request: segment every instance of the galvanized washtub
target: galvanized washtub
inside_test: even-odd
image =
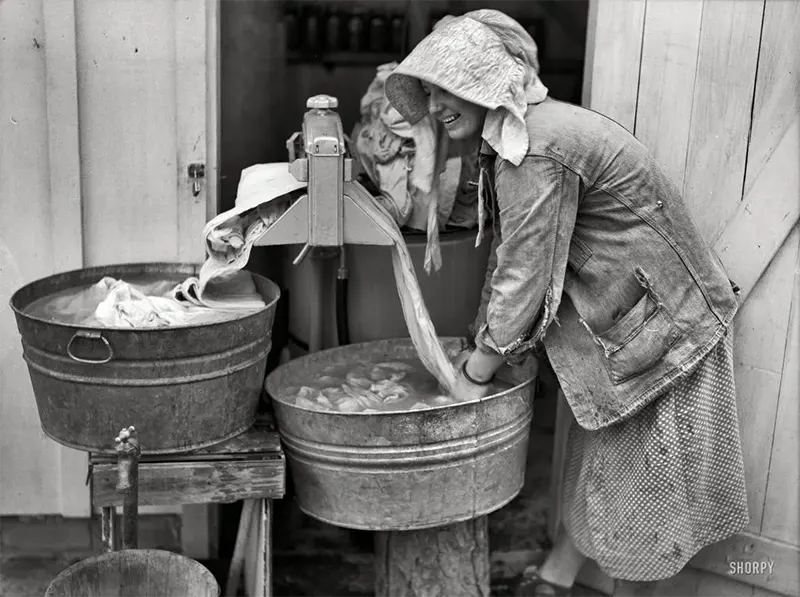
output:
[[[177,554],[161,550],[132,549],[107,553],[80,561],[60,573],[49,585],[44,597],[118,597],[146,595],[152,597],[218,597],[220,593],[218,584],[210,571],[198,562]]]
[[[499,509],[515,497],[523,485],[533,401],[533,374],[525,380],[514,379],[515,373],[506,367],[498,372],[498,379],[517,384],[509,390],[477,401],[406,412],[356,413],[320,412],[288,404],[287,388],[301,386],[329,365],[358,364],[416,357],[410,338],[363,343],[322,351],[288,362],[268,375],[266,382],[301,510],[315,518],[341,527],[381,531],[424,529],[471,519]],[[465,346],[464,339],[446,338],[442,340],[448,352]]]
[[[54,441],[77,449],[99,453],[114,453],[113,436],[121,428],[133,426],[138,430],[143,454],[173,453],[190,451],[222,442],[247,430],[254,422],[266,369],[266,359],[271,347],[271,331],[280,289],[270,280],[253,274],[256,287],[268,306],[231,320],[201,325],[138,329],[83,326],[58,323],[26,314],[26,309],[35,301],[67,289],[91,285],[106,276],[122,279],[145,275],[182,279],[198,275],[198,264],[148,263],[85,268],[44,278],[22,287],[11,298],[37,403],[42,429]]]

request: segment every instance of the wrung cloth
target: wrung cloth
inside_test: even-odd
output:
[[[263,236],[288,207],[285,201],[286,193],[304,188],[306,183],[296,181],[288,169],[288,163],[254,165],[243,172],[234,209],[219,215],[207,224],[204,232],[210,257],[203,266],[209,276],[215,272],[239,270],[247,264],[247,257],[256,241]],[[391,248],[393,270],[397,289],[410,337],[425,368],[433,375],[448,394],[453,395],[456,379],[456,372],[438,337],[423,299],[412,261],[400,229],[391,214],[373,198],[366,202],[357,197],[353,199],[393,241]],[[245,235],[230,235],[224,231],[230,228],[238,230],[242,222],[247,223]]]
[[[258,292],[250,274],[242,270],[247,263],[253,244],[288,207],[287,200],[268,206],[259,204],[262,188],[270,188],[277,198],[288,199],[290,194],[306,186],[289,174],[286,164],[270,164],[244,170],[237,191],[237,207],[213,218],[204,226],[203,235],[207,256],[197,277],[189,277],[181,283],[165,290],[162,285],[142,286],[108,277],[95,284],[89,291],[100,301],[89,322],[109,327],[144,328],[183,325],[196,325],[229,319],[233,313],[256,310],[265,306],[264,300]],[[77,305],[85,301],[78,299],[72,302]]]

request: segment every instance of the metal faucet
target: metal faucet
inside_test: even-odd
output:
[[[256,244],[261,245],[304,244],[303,249],[294,261],[295,265],[304,259],[312,247],[339,247],[346,244],[392,245],[393,241],[358,203],[374,200],[362,185],[353,179],[353,159],[346,157],[345,137],[340,116],[335,110],[338,106],[338,99],[327,95],[317,95],[308,99],[301,132],[294,133],[286,142],[290,171],[297,180],[308,183],[307,193],[289,207]]]
[[[135,428],[131,427],[123,428],[115,439],[115,449],[118,455],[118,476],[116,490],[122,494],[123,500],[122,523],[122,549],[136,549],[138,545],[138,462],[140,455],[140,447]]]

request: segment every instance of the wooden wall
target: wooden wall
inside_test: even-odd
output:
[[[703,234],[712,242],[731,276],[743,289],[744,305],[735,322],[736,377],[751,521],[746,533],[702,551],[691,565],[716,577],[688,571],[663,594],[725,595],[800,594],[800,537],[798,488],[800,484],[800,405],[799,370],[800,288],[798,258],[800,190],[800,3],[789,0],[596,0],[591,3],[584,104],[621,122],[651,149],[680,187]],[[774,561],[773,574],[730,575],[729,561]],[[608,588],[608,582],[589,570],[589,582]]]
[[[197,1],[149,2],[134,0],[14,0],[0,5],[0,242],[0,515],[49,514],[84,517],[90,511],[85,454],[60,446],[43,435],[13,313],[7,306],[11,294],[27,283],[56,273],[88,266],[147,261],[201,261],[204,253],[201,231],[209,213],[216,213],[215,158],[216,138],[215,93],[206,96],[207,71],[215,67],[217,50],[206,30],[216,30],[216,12]],[[186,166],[192,162],[204,162],[209,175],[199,195],[193,196]]]

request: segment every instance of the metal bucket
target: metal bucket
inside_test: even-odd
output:
[[[309,410],[284,402],[292,397],[285,390],[321,375],[321,370],[330,365],[359,364],[417,356],[410,338],[363,343],[322,351],[291,361],[272,372],[266,381],[301,509],[312,517],[342,527],[381,531],[422,529],[467,520],[495,511],[511,501],[523,486],[533,400],[533,376],[520,382],[509,368],[500,369],[497,378],[517,385],[506,391],[474,402],[406,412],[338,413]],[[442,341],[450,349],[464,347],[462,339],[448,338]]]
[[[177,554],[160,550],[142,550],[136,549],[107,553],[78,562],[60,573],[49,585],[44,597],[117,597],[146,595],[150,597],[219,597],[220,589],[213,575],[198,562]]]
[[[189,264],[147,263],[95,267],[55,275],[33,282],[18,290],[11,298],[44,433],[59,443],[82,450],[100,453],[114,453],[113,439],[118,430],[133,425],[138,431],[143,454],[173,453],[190,451],[222,442],[247,430],[254,422],[266,370],[266,359],[271,347],[271,332],[279,290],[273,282],[253,274],[255,285],[267,304],[266,308],[229,320],[210,324],[140,329],[96,327],[57,323],[26,314],[26,308],[36,300],[72,288],[87,286],[107,276],[123,279],[146,275],[180,279],[197,275],[200,266]]]

